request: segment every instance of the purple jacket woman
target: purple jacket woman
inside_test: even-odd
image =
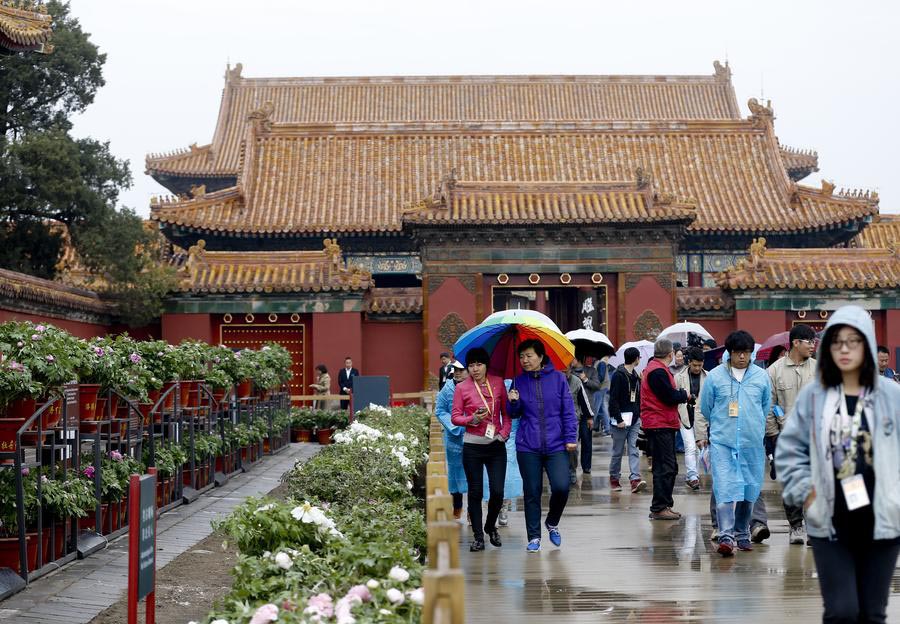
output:
[[[559,548],[562,540],[558,526],[569,494],[569,464],[568,451],[576,448],[578,437],[578,426],[573,399],[565,376],[554,368],[546,355],[544,345],[538,340],[526,340],[518,346],[519,362],[525,372],[518,376],[509,392],[509,416],[520,419],[516,440],[517,460],[523,483],[526,529],[529,542],[525,550],[531,553],[541,551],[541,497],[543,489],[543,475],[545,470],[549,478],[551,493],[545,525],[551,542]]]
[[[578,443],[578,423],[567,380],[561,372],[555,370],[551,363],[537,371],[523,373],[516,377],[513,386],[519,391],[520,399],[514,403],[510,402],[508,412],[512,418],[521,418],[516,440],[517,452],[539,453],[545,455],[565,451],[566,443]]]

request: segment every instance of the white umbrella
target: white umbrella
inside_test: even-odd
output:
[[[688,334],[694,334],[703,339],[712,339],[713,337],[702,325],[692,322],[680,322],[666,328],[658,335],[657,339],[665,338],[674,342],[680,342],[683,346],[687,346],[688,342]]]
[[[609,363],[615,368],[624,363],[624,351],[630,347],[634,347],[638,349],[640,353],[640,360],[638,364],[635,368],[638,372],[642,372],[653,356],[654,350],[654,343],[646,340],[639,340],[641,341],[628,342],[624,344],[617,350],[615,355],[610,358]]]
[[[605,334],[593,330],[583,329],[577,329],[566,333],[565,335],[576,347],[576,353],[581,351],[587,355],[595,357],[601,357],[614,354],[615,349],[614,345]]]

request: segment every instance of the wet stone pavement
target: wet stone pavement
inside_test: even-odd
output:
[[[622,492],[610,493],[608,474],[611,439],[594,437],[593,474],[578,474],[578,483],[571,487],[569,501],[561,523],[563,543],[559,549],[550,544],[544,530],[541,553],[526,554],[525,526],[519,498],[517,511],[509,514],[509,526],[501,529],[503,548],[497,549],[488,544],[484,553],[469,553],[470,529],[464,526],[461,559],[466,579],[466,622],[521,623],[574,622],[729,622],[804,623],[821,622],[822,607],[811,548],[788,544],[788,526],[781,504],[779,484],[767,479],[763,487],[772,536],[749,552],[737,552],[734,557],[722,559],[709,539],[712,529],[709,513],[710,479],[704,475],[700,492],[691,491],[684,483],[683,455],[679,455],[679,472],[675,492],[675,509],[684,515],[680,521],[648,521],[652,479],[644,457],[641,472],[648,485],[647,492],[633,495],[624,480]],[[900,621],[900,576],[895,570],[887,621]],[[545,488],[544,511],[549,493]]]

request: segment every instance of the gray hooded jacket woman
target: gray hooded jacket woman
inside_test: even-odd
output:
[[[802,389],[792,410],[787,416],[786,425],[778,441],[775,457],[778,476],[783,486],[783,498],[788,505],[803,505],[814,488],[815,496],[806,512],[807,532],[812,537],[835,539],[835,532],[832,521],[835,497],[835,476],[829,448],[829,423],[825,422],[824,413],[833,413],[838,400],[843,400],[837,388],[825,388],[819,377]],[[875,525],[873,539],[884,540],[900,537],[900,490],[897,486],[897,479],[900,474],[900,385],[875,375],[875,388],[868,389],[864,399],[864,408],[872,437],[874,468],[876,476],[874,500]],[[873,321],[865,310],[857,306],[849,305],[836,310],[826,325],[826,329],[836,325],[847,325],[857,330],[865,337],[869,357],[874,361],[877,351]],[[822,343],[817,361],[822,362],[822,350],[831,347]]]

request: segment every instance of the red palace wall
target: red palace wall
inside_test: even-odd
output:
[[[31,321],[35,323],[40,323],[51,324],[70,333],[75,336],[81,338],[91,338],[97,336],[105,336],[110,333],[110,328],[104,325],[64,319],[46,316],[27,314],[0,309],[0,322],[11,321]]]
[[[168,314],[163,314],[162,323],[162,338],[171,344],[177,344],[187,338],[199,340],[212,344],[218,344],[218,336],[213,334],[214,327],[211,314],[176,313]]]
[[[772,311],[766,310],[738,310],[735,314],[735,329],[745,330],[751,334],[757,343],[761,343],[768,337],[777,332],[784,331],[790,327],[787,317],[787,312],[779,310]]]
[[[726,337],[737,328],[733,319],[696,319],[694,322],[701,324],[713,337],[719,346],[723,345]],[[687,318],[689,321],[694,319]]]
[[[658,318],[661,325],[658,329],[665,328],[675,322],[674,297],[673,292],[664,288],[653,276],[642,276],[638,283],[624,293],[624,306],[620,313],[620,319],[624,321],[624,325],[618,327],[618,332],[615,337],[610,336],[615,344],[618,339],[618,344],[639,339],[635,336],[635,323],[648,311],[654,313]],[[628,277],[620,275],[619,279],[628,282]]]
[[[428,374],[434,375],[440,363],[439,356],[441,352],[451,350],[449,346],[442,344],[439,337],[444,334],[461,320],[467,330],[483,320],[476,318],[476,297],[456,277],[446,277],[433,293],[429,293],[431,280],[436,280],[435,276],[428,276],[423,286],[426,292],[423,320],[427,337],[426,347],[419,360],[419,372],[424,367]],[[490,302],[484,306],[484,316],[490,313]]]
[[[423,388],[423,378],[419,367],[422,360],[423,342],[422,323],[418,321],[402,322],[389,322],[365,321],[362,325],[363,354],[361,372],[366,375],[390,375],[390,385],[392,393],[420,392]]]
[[[347,356],[353,358],[354,366],[364,375],[369,373],[362,365],[364,361],[362,326],[362,314],[358,312],[342,312],[340,313],[321,313],[312,315],[312,343],[310,349],[312,356],[309,369],[312,370],[317,364],[324,364],[328,369],[332,379],[333,390],[337,393],[337,374]]]

